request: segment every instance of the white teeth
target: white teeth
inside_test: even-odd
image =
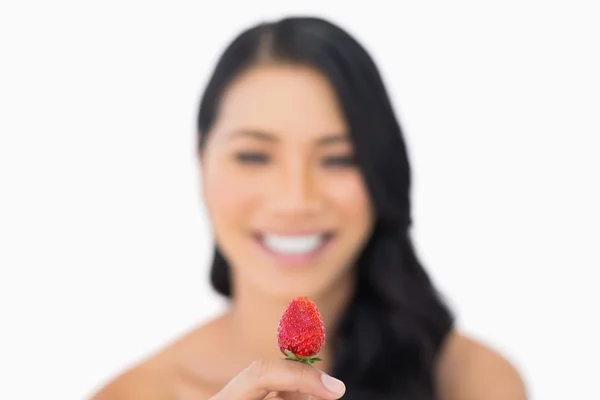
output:
[[[312,252],[322,245],[324,239],[324,235],[320,234],[297,236],[284,236],[267,234],[262,237],[262,240],[265,246],[270,250],[277,253],[288,255],[298,255]]]

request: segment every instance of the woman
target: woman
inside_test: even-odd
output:
[[[211,278],[215,290],[231,299],[227,313],[198,328],[109,383],[94,399],[241,399],[286,398],[405,399],[518,400],[526,398],[523,383],[514,368],[501,355],[455,331],[451,313],[443,303],[418,260],[411,243],[410,172],[406,148],[395,114],[377,69],[367,52],[342,29],[325,20],[314,18],[289,18],[273,23],[264,23],[246,30],[233,41],[221,57],[201,101],[198,121],[200,165],[203,171],[203,191],[216,242]],[[319,358],[325,359],[315,367],[285,360],[276,345],[275,330],[280,316],[290,300],[297,296],[309,296],[319,306],[327,332],[327,343]]]

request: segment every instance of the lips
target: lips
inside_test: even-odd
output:
[[[260,242],[263,248],[274,255],[285,257],[307,257],[315,254],[325,246],[332,237],[332,233],[320,232],[319,233],[299,234],[286,234],[264,233],[258,234],[257,238]]]
[[[270,250],[276,253],[287,255],[297,255],[310,253],[318,249],[324,242],[326,236],[322,234],[302,235],[286,236],[270,234],[262,235],[262,243]]]

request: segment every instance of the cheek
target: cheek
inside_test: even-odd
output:
[[[355,224],[359,224],[367,229],[372,222],[373,216],[372,208],[367,190],[360,175],[358,173],[354,174],[350,174],[342,179],[336,179],[335,182],[329,182],[327,186],[328,196],[337,209],[343,216],[348,218],[348,223]]]
[[[252,209],[253,205],[256,201],[258,193],[257,186],[252,184],[251,180],[246,179],[232,168],[225,166],[218,166],[215,168],[208,168],[205,175],[204,192],[205,202],[215,229],[219,231],[228,225],[234,225],[238,226],[242,220],[251,216],[248,211]]]

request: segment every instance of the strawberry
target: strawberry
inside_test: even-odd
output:
[[[308,297],[297,297],[291,301],[281,317],[279,323],[277,330],[278,344],[281,352],[286,355],[289,360],[299,361],[311,365],[322,359],[314,357],[320,352],[324,345],[325,341],[325,331],[323,321],[316,305]]]

